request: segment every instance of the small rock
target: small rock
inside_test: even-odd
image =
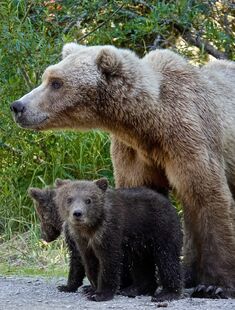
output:
[[[159,303],[158,302],[157,307],[168,307],[168,303],[166,302],[161,302],[163,303]]]

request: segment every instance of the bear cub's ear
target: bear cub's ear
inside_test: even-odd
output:
[[[110,75],[120,75],[122,71],[122,58],[118,51],[114,50],[116,49],[112,47],[105,47],[101,49],[97,56],[96,63],[97,65],[99,70],[105,74]]]
[[[75,53],[81,49],[87,48],[85,46],[77,44],[78,43],[72,42],[70,43],[68,43],[63,46],[62,53],[62,59],[66,58],[67,56]]]
[[[71,182],[69,179],[62,179],[58,178],[56,179],[54,184],[56,188],[58,188]]]
[[[98,186],[98,187],[104,191],[106,191],[108,187],[108,182],[107,178],[103,178],[99,179],[93,182]]]
[[[42,189],[38,188],[32,188],[34,187],[28,189],[28,194],[29,196],[37,201],[41,200],[42,198],[43,200],[44,195],[44,191]]]

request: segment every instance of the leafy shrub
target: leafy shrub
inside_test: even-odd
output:
[[[107,135],[99,132],[92,132],[87,134],[66,132],[49,133],[39,133],[27,131],[18,128],[13,122],[9,109],[9,104],[40,83],[41,74],[48,65],[59,61],[62,45],[66,42],[76,40],[84,44],[114,44],[119,47],[133,48],[141,57],[152,48],[165,47],[173,49],[199,63],[207,61],[210,55],[235,59],[234,38],[234,5],[229,1],[188,1],[184,0],[172,1],[110,1],[106,0],[62,1],[34,1],[12,0],[0,2],[0,16],[1,20],[0,29],[1,36],[0,45],[0,95],[1,102],[0,123],[0,161],[1,167],[0,184],[0,232],[10,237],[14,232],[27,230],[35,220],[35,214],[31,203],[26,194],[28,186],[42,186],[52,184],[56,177],[68,178],[95,178],[99,176],[108,176],[112,181],[112,168],[109,153],[109,141]]]

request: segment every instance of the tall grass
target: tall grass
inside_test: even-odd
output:
[[[41,187],[52,184],[56,178],[85,179],[92,179],[104,176],[108,177],[112,181],[112,168],[109,153],[110,144],[108,136],[102,132],[76,133],[66,133],[62,132],[58,133],[27,133],[27,137],[20,134],[24,130],[13,128],[19,131],[19,136],[17,143],[9,138],[8,146],[3,146],[4,158],[7,158],[7,165],[3,165],[2,170],[3,175],[0,196],[0,231],[6,235],[10,239],[15,231],[22,232],[29,228],[35,221],[35,214],[32,202],[27,195],[27,190],[30,186]]]
[[[49,244],[42,241],[39,237],[39,229],[38,225],[31,224],[30,228],[24,233],[16,235],[9,240],[4,240],[6,241],[0,244],[0,250],[1,254],[0,259],[0,274],[3,275],[3,274],[7,275],[11,274],[26,275],[63,276],[66,276],[69,262],[67,250],[62,237]]]

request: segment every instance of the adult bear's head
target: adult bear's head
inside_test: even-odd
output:
[[[138,78],[141,65],[140,59],[131,51],[116,48],[112,46],[97,46],[89,47],[83,46],[73,43],[69,43],[64,46],[62,51],[63,59],[57,64],[49,66],[45,71],[42,77],[42,84],[18,100],[12,103],[11,108],[15,120],[21,127],[30,129],[43,130],[57,128],[76,128],[84,130],[94,128],[106,128],[105,121],[110,121],[109,116],[115,114],[119,116],[125,114],[128,104],[131,105],[129,98],[131,94],[136,93],[136,84],[135,82]],[[117,103],[121,101],[121,105]]]

